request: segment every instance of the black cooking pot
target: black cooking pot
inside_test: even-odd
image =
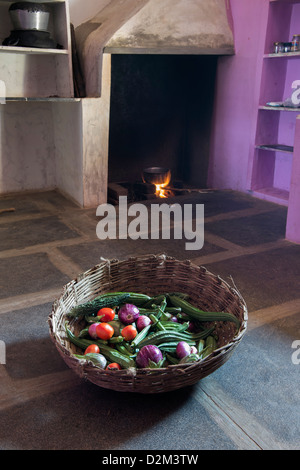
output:
[[[159,185],[168,185],[171,179],[171,173],[170,169],[162,167],[150,167],[145,169],[144,169],[142,173],[142,178],[144,183]]]

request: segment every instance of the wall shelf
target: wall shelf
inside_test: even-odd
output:
[[[259,108],[260,110],[275,111],[297,112],[299,115],[300,113],[300,109],[299,107],[295,108],[297,107],[278,106],[272,106],[264,105],[260,105]]]
[[[300,2],[300,0],[270,0],[270,3],[278,3],[293,4],[299,4]]]
[[[293,84],[296,80],[300,80],[299,70],[300,62],[300,51],[284,53],[270,53],[273,49],[274,43],[279,41],[286,42],[291,41],[292,36],[298,33],[297,27],[300,20],[300,1],[291,1],[278,0],[269,2],[269,8],[265,34],[265,43],[262,64],[259,103],[257,117],[255,142],[254,142],[250,188],[252,194],[260,198],[288,206],[293,161],[296,120],[297,115],[300,114],[300,107],[294,107],[284,106],[284,104],[294,91]]]
[[[68,0],[45,1],[39,3],[46,3],[50,12],[48,31],[57,48],[24,47],[3,45],[4,40],[9,37],[13,29],[13,27],[9,13],[9,8],[13,1],[0,0],[0,71],[1,91],[5,85],[5,95],[11,97],[19,98],[24,97],[43,97],[47,98],[53,96],[69,98],[74,96],[73,74],[72,65],[71,28],[69,14],[69,5]]]
[[[279,58],[277,59],[284,58],[299,58],[300,54],[300,51],[294,51],[296,52],[278,53],[274,53],[264,54],[263,58]]]
[[[7,53],[28,54],[39,54],[43,55],[52,54],[66,54],[66,55],[70,52],[66,49],[62,49],[40,48],[36,48],[13,46],[6,46],[0,45],[0,53]]]
[[[266,187],[258,190],[252,191],[251,192],[252,195],[260,199],[267,200],[267,201],[276,203],[284,206],[288,206],[289,198],[289,191],[274,187]]]
[[[256,145],[256,148],[275,152],[280,152],[284,153],[293,154],[294,148],[291,146],[275,144],[270,144],[266,145]]]
[[[18,97],[20,98],[14,97],[6,97],[5,100],[6,103],[13,102],[77,102],[81,101],[81,98],[77,98],[69,97],[71,98],[53,97]]]

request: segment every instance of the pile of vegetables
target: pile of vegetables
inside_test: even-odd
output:
[[[93,300],[72,308],[68,314],[70,318],[80,319],[83,326],[77,336],[72,332],[68,320],[65,325],[67,337],[72,343],[82,350],[82,354],[74,354],[78,359],[90,361],[98,367],[108,370],[116,370],[132,368],[159,368],[202,360],[213,352],[217,347],[217,340],[214,330],[216,321],[233,322],[238,329],[241,323],[233,314],[225,312],[206,312],[197,308],[190,303],[186,294],[178,293],[167,293],[151,297],[147,295],[133,292],[114,292],[100,295]]]

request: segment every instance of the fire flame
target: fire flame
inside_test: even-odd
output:
[[[166,184],[155,184],[156,192],[155,190],[156,197],[162,198],[166,198],[168,197],[167,192],[164,188],[168,185]]]
[[[159,184],[155,184],[156,192],[155,191],[156,197],[163,198],[167,198],[169,195],[169,191],[165,189],[169,184],[171,179],[171,175],[172,174],[168,173],[165,178],[165,179],[162,183],[160,182]]]

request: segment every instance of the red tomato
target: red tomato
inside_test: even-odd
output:
[[[99,338],[103,340],[108,340],[114,335],[114,331],[113,327],[109,324],[105,322],[102,322],[98,324],[96,328],[96,333]]]
[[[117,363],[113,363],[109,364],[106,368],[106,370],[121,370],[121,366]]]
[[[100,353],[100,349],[97,344],[92,344],[88,346],[85,351],[84,354],[93,353]]]
[[[128,325],[122,329],[121,334],[126,341],[132,341],[137,335],[137,329],[132,325]]]
[[[112,309],[107,307],[103,307],[105,308],[102,308],[98,311],[97,316],[99,316],[101,322],[108,322],[114,320],[115,315],[115,311]]]

